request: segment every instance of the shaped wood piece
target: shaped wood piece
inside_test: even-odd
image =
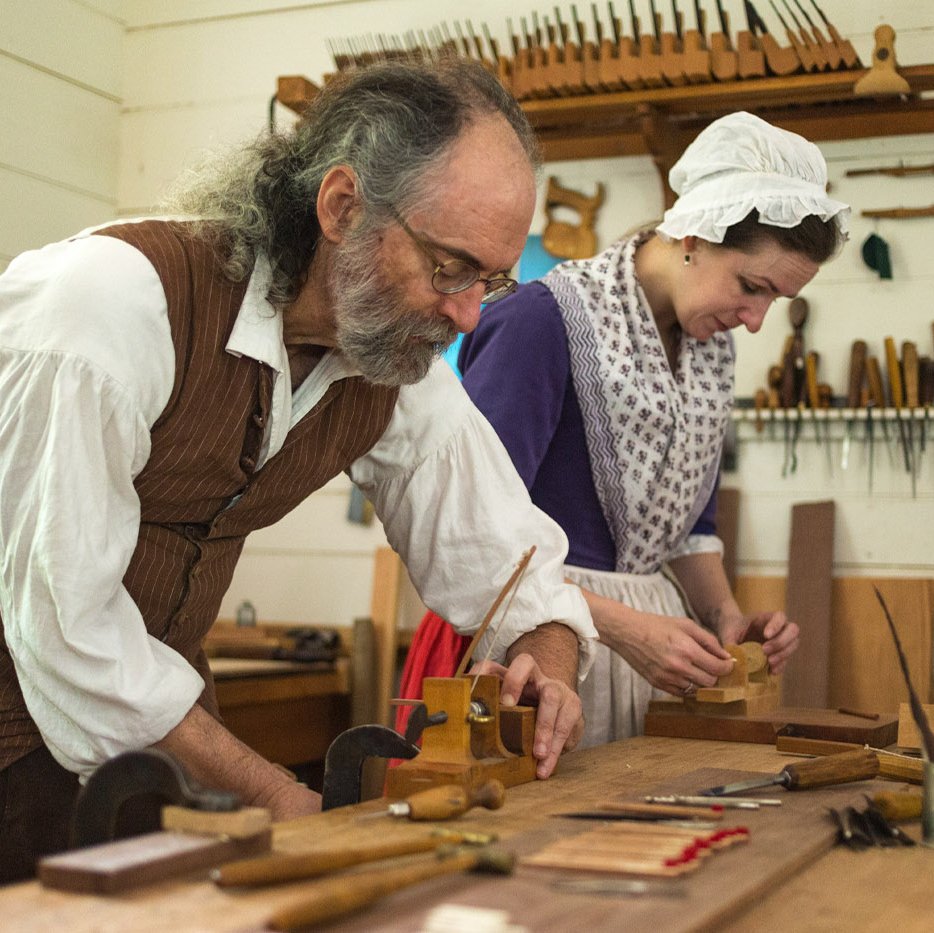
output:
[[[556,177],[550,176],[544,204],[547,222],[542,239],[543,246],[550,254],[563,259],[579,259],[592,257],[597,251],[596,235],[594,229],[596,215],[605,198],[605,188],[602,183],[598,184],[596,193],[592,196],[561,186]],[[568,208],[580,214],[580,224],[576,226],[568,222],[555,219],[554,212],[558,207]]]

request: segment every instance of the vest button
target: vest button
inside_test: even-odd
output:
[[[251,473],[255,468],[256,462],[254,458],[245,455],[240,458],[240,466],[244,472]]]
[[[253,414],[252,419],[254,423],[258,427],[263,428],[266,423],[266,419],[262,412],[257,412]]]

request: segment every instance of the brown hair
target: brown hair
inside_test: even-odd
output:
[[[752,252],[766,240],[770,239],[785,250],[802,254],[816,264],[821,265],[833,256],[843,241],[843,237],[834,219],[823,221],[816,215],[807,215],[797,226],[788,228],[759,223],[759,212],[754,208],[743,220],[729,227],[720,246],[744,252]]]

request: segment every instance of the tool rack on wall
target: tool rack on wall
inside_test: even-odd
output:
[[[934,100],[921,96],[934,89],[934,64],[899,67],[897,73],[907,84],[907,93],[859,96],[855,86],[874,70],[868,67],[844,70],[605,92],[521,100],[521,105],[538,136],[547,162],[650,154],[659,172],[667,208],[675,199],[666,182],[669,169],[688,145],[705,126],[724,114],[740,110],[752,111],[770,122],[817,142],[934,132]],[[286,76],[278,78],[277,102],[300,114],[317,92],[317,85],[302,76]]]

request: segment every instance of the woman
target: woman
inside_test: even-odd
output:
[[[729,672],[732,660],[722,646],[750,639],[761,642],[772,672],[780,672],[798,645],[798,628],[779,611],[745,617],[730,593],[714,523],[720,455],[733,401],[734,347],[729,331],[738,325],[757,332],[774,298],[800,293],[846,238],[847,206],[826,197],[826,165],[817,147],[748,113],[733,113],[714,122],[699,135],[672,169],[668,180],[679,198],[656,228],[623,239],[592,259],[565,263],[483,313],[478,329],[465,339],[459,360],[467,391],[500,435],[536,504],[562,525],[570,542],[566,575],[583,589],[601,639],[596,662],[581,686],[586,725],[582,748],[640,733],[649,699],[670,694],[688,696]],[[451,675],[466,641],[430,612],[419,627],[403,673],[401,696],[420,696],[422,676]]]

